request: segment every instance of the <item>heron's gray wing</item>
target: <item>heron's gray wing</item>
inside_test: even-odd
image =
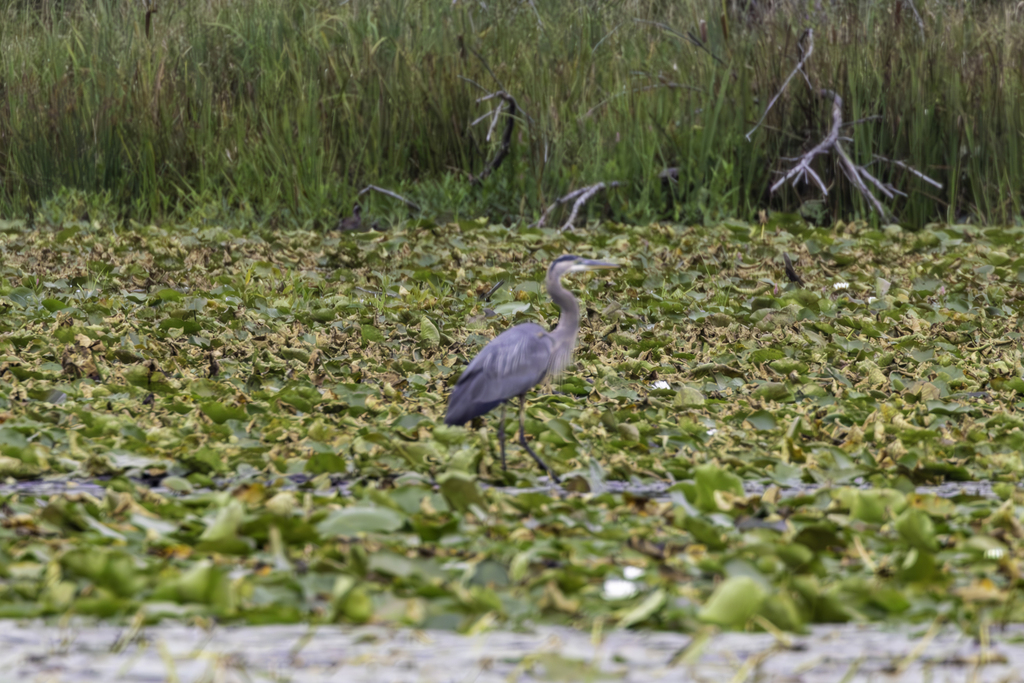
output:
[[[509,329],[488,343],[472,361],[460,377],[451,395],[445,420],[446,424],[463,424],[473,418],[485,414],[504,401],[510,398],[524,394],[543,379],[547,371],[554,344],[548,333],[540,325],[525,323]]]

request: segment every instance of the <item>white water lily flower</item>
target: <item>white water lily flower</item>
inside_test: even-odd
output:
[[[622,572],[624,578],[628,580],[633,581],[641,577],[644,572],[641,568],[633,566],[625,566]]]
[[[652,388],[657,389],[670,389],[669,383],[663,380],[658,380],[652,383]]]
[[[838,282],[833,284],[834,290],[844,290],[849,288],[849,283],[845,282]]]
[[[616,578],[610,578],[605,580],[603,588],[603,597],[608,600],[622,600],[632,597],[638,593],[639,589],[635,582]]]

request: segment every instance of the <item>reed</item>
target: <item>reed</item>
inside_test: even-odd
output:
[[[101,197],[123,217],[156,221],[215,204],[286,224],[332,223],[368,182],[402,190],[437,215],[485,215],[508,222],[537,216],[551,201],[570,190],[600,180],[622,184],[587,207],[591,214],[638,221],[666,218],[705,223],[729,216],[753,218],[759,209],[790,211],[821,195],[813,186],[768,193],[785,157],[797,156],[823,137],[829,125],[829,104],[796,78],[748,142],[745,136],[798,60],[797,41],[806,27],[816,30],[815,52],[805,68],[813,84],[842,94],[845,121],[867,120],[843,130],[859,164],[878,156],[906,162],[942,182],[942,191],[924,184],[896,166],[876,165],[880,178],[909,194],[889,204],[902,222],[915,227],[931,221],[1017,222],[1021,216],[1024,168],[1019,131],[1024,130],[1024,27],[1017,9],[1004,4],[917,0],[923,29],[905,2],[839,2],[810,11],[805,3],[780,2],[767,9],[694,0],[672,3],[643,0],[617,2],[393,0],[340,3],[323,0],[190,0],[159,4],[148,31],[142,3],[2,0],[0,4],[0,213],[11,216],[37,210],[66,187]],[[468,183],[498,148],[501,120],[487,141],[488,119],[469,126],[501,100],[477,100],[501,88],[515,97],[520,107],[508,158],[479,186]],[[870,210],[826,157],[815,166],[831,187],[826,203],[829,218],[868,217]],[[372,197],[367,213],[398,219],[408,211],[387,198]],[[677,184],[658,176],[665,167],[679,167]]]

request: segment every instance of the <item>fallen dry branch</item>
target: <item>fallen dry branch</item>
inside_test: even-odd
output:
[[[902,169],[939,189],[943,189],[943,185],[937,181],[920,172],[901,161],[893,160],[877,155],[872,155],[875,160],[886,162],[896,166]]]
[[[925,25],[923,20],[917,10],[913,0],[904,0],[910,7],[914,16],[916,22],[919,28],[922,38],[924,37],[925,31]]]
[[[506,103],[506,115],[507,119],[500,146],[495,155],[485,166],[482,172],[476,176],[470,176],[470,184],[478,184],[491,175],[501,164],[510,152],[513,129],[518,106],[515,98],[504,91],[499,91],[477,100],[477,102],[482,102],[495,97],[499,98]],[[497,124],[501,110],[501,106],[474,121],[471,126],[491,116],[492,121],[485,140],[489,141]]]
[[[546,209],[538,220],[529,227],[542,227],[555,208],[569,202],[574,202],[569,218],[563,225],[561,229],[563,231],[570,229],[577,216],[579,211],[585,203],[601,190],[614,188],[620,186],[619,181],[601,182],[572,191],[557,199]]]
[[[405,197],[394,192],[374,185],[368,185],[358,192],[357,197],[361,197],[365,194],[371,191],[377,192],[401,201],[411,208],[413,211],[420,212],[421,208],[419,205]]]
[[[813,53],[813,29],[808,29],[804,37],[807,43],[806,49],[803,48],[803,38],[799,44],[802,52],[800,59],[795,67],[786,79],[778,92],[771,100],[763,113],[755,125],[745,136],[749,143],[752,135],[762,123],[769,112],[785,90],[792,79],[798,72],[804,75],[806,81],[807,79],[806,73],[803,70],[803,66]],[[809,79],[807,84],[810,86]]]
[[[842,101],[841,97],[834,95],[832,111],[833,117],[833,124],[827,136],[817,145],[799,158],[797,163],[776,182],[771,188],[772,194],[787,182],[791,180],[795,183],[810,176],[821,190],[823,194],[827,196],[828,192],[824,182],[810,166],[811,161],[817,156],[831,150],[838,144],[839,130],[842,124],[842,117],[841,113]]]
[[[891,218],[891,214],[872,191],[868,184],[873,186],[888,199],[893,200],[897,194],[906,198],[906,194],[879,180],[863,166],[855,163],[842,144],[846,138],[840,137],[840,131],[844,126],[842,115],[843,98],[837,93],[825,88],[817,90],[818,95],[832,101],[832,124],[826,137],[811,149],[796,159],[796,163],[773,184],[770,190],[773,194],[788,182],[792,182],[794,186],[802,180],[806,182],[810,179],[820,190],[823,195],[828,196],[828,187],[810,165],[816,157],[830,152],[835,154],[842,172],[879,216],[885,219]],[[805,34],[806,46],[796,67],[783,84],[782,89],[770,102],[765,112],[747,137],[755,131],[795,74],[800,71],[810,87],[810,80],[802,68],[813,51],[813,31],[809,30]],[[892,161],[876,155],[875,159],[889,162],[940,188],[941,184],[901,162]]]

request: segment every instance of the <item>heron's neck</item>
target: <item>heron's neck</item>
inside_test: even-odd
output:
[[[565,343],[571,349],[575,341],[579,326],[579,305],[573,294],[564,287],[558,278],[549,275],[546,282],[546,287],[549,295],[560,309],[560,317],[557,325],[551,334],[561,343]]]

